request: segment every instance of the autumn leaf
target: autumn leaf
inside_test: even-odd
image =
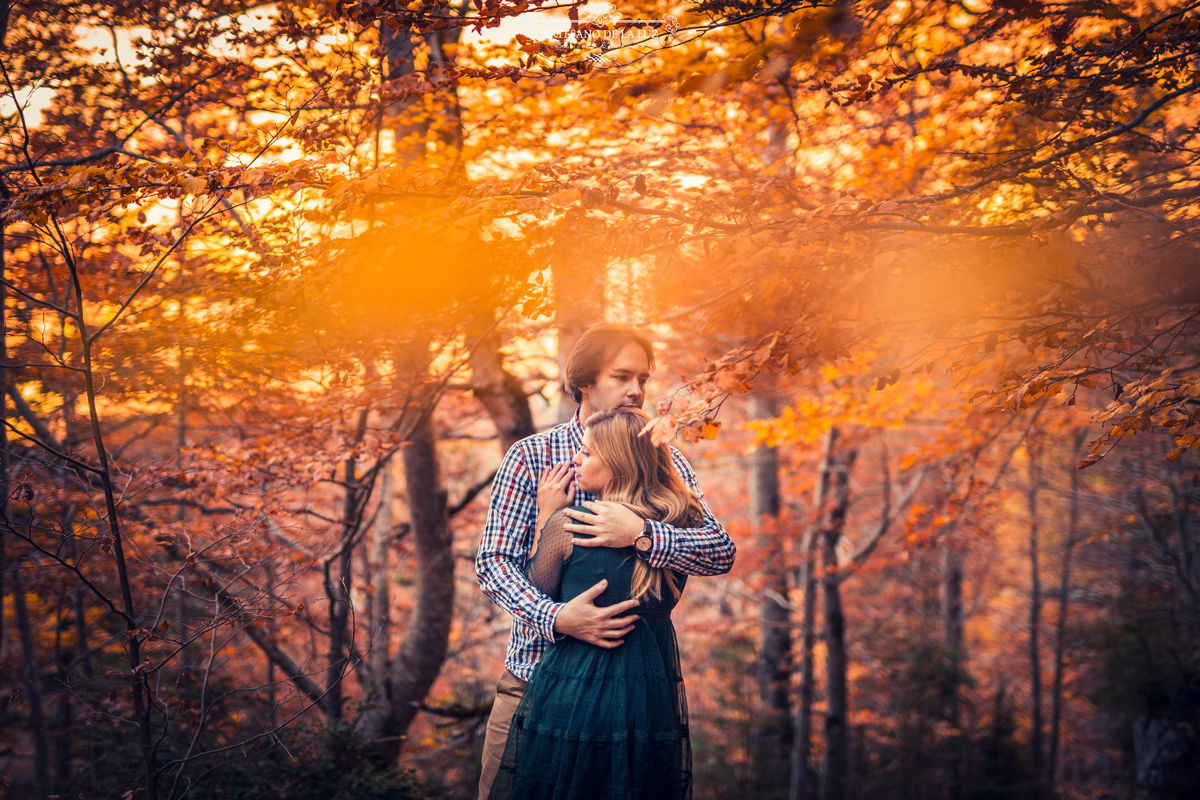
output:
[[[186,193],[194,195],[202,195],[207,191],[208,183],[206,179],[196,176],[186,178],[180,183]]]

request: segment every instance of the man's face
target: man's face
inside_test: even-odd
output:
[[[645,397],[645,384],[649,377],[649,365],[646,353],[635,341],[629,341],[624,345],[615,358],[602,368],[592,386],[582,388],[581,392],[592,413],[603,411],[622,406],[642,407]]]

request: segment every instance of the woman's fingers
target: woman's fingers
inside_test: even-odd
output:
[[[538,479],[537,488],[539,494],[543,492],[554,492],[566,494],[568,482],[571,478],[568,462],[561,462],[548,469],[543,470]]]
[[[563,484],[571,478],[570,466],[570,462],[561,462],[548,469],[543,471],[539,477],[539,486],[550,484]]]

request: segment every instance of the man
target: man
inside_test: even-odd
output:
[[[642,407],[654,357],[650,340],[627,326],[599,324],[584,332],[572,350],[566,366],[566,385],[580,407],[573,420],[515,443],[506,455],[493,483],[487,520],[476,560],[477,577],[483,592],[511,614],[513,621],[505,666],[486,731],[479,798],[486,800],[503,754],[513,714],[547,644],[568,635],[607,649],[620,645],[638,617],[630,612],[638,603],[632,600],[601,608],[593,603],[608,583],[603,581],[567,603],[557,603],[534,587],[522,572],[534,537],[538,508],[539,482],[543,491],[557,490],[593,511],[595,515],[567,510],[572,519],[588,518],[567,526],[568,531],[593,533],[594,539],[573,539],[575,546],[634,547],[653,567],[667,567],[692,575],[715,575],[729,572],[735,559],[735,546],[701,498],[704,520],[698,528],[683,529],[641,518],[622,504],[600,501],[578,490],[570,463],[583,440],[583,423],[594,413],[620,406]],[[700,496],[693,470],[680,452],[673,449],[674,466],[689,488]]]

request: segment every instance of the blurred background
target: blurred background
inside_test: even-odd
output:
[[[1194,4],[1153,0],[1096,3],[848,1],[579,4],[365,0],[358,1],[3,4],[0,118],[3,309],[0,564],[0,786],[13,798],[471,798],[511,619],[478,591],[473,564],[496,468],[512,442],[570,419],[576,408],[560,384],[566,354],[587,326],[609,320],[645,329],[658,353],[645,408],[696,469],[705,499],[739,547],[731,574],[690,581],[676,615],[691,716],[696,798],[1193,798],[1200,792],[1200,363],[1197,234],[1200,26]]]

